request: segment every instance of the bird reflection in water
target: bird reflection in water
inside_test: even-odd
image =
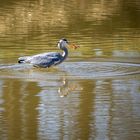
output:
[[[65,97],[69,94],[76,91],[82,90],[82,86],[81,88],[77,83],[73,82],[69,82],[67,79],[63,78],[62,81],[63,85],[62,83],[62,86],[59,87],[58,92],[60,96],[61,97]]]

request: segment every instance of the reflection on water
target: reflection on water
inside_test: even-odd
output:
[[[66,99],[64,98],[60,98],[57,92],[57,85],[59,85],[59,81],[53,81],[49,82],[56,86],[51,87],[43,82],[39,82],[37,85],[33,82],[26,82],[16,81],[11,79],[10,81],[4,80],[3,82],[9,86],[8,91],[7,87],[3,88],[3,92],[7,95],[1,94],[1,99],[4,103],[1,102],[1,127],[3,128],[1,131],[1,138],[9,137],[14,139],[15,137],[22,138],[26,139],[39,137],[41,139],[56,139],[62,137],[66,139],[87,139],[85,138],[107,139],[116,137],[119,139],[125,139],[138,138],[139,130],[138,119],[140,115],[138,106],[139,104],[139,85],[136,79],[126,79],[122,80],[118,79],[110,80],[77,80],[77,82],[83,89],[80,91],[75,91],[78,93],[69,94]],[[13,86],[18,86],[22,84],[18,89],[13,90]],[[125,88],[127,85],[128,89]],[[17,131],[19,133],[17,136]]]
[[[0,90],[1,88],[0,97],[0,118],[2,126],[1,135],[2,138],[11,137],[9,138],[15,139],[15,137],[27,139],[56,139],[60,138],[69,139],[109,139],[116,137],[119,139],[130,139],[139,137],[139,119],[140,115],[139,108],[139,91],[140,83],[139,74],[136,72],[131,75],[127,74],[123,76],[111,75],[112,73],[110,70],[110,76],[99,77],[99,73],[102,75],[105,71],[105,67],[107,63],[102,62],[96,63],[96,66],[90,76],[84,74],[88,71],[81,71],[78,75],[78,77],[74,76],[76,69],[85,64],[80,64],[76,67],[74,61],[72,65],[70,62],[65,64],[64,71],[61,71],[61,67],[52,69],[38,69],[31,67],[21,67],[21,65],[9,66],[14,68],[12,69],[1,70]],[[125,67],[129,70],[134,69],[140,70],[139,65],[129,64],[119,66],[117,71],[124,69],[125,74]],[[96,77],[93,74],[97,68],[99,70]],[[74,70],[70,72],[68,71],[70,66]],[[108,67],[111,69],[111,63],[108,63]],[[87,67],[91,65],[90,63],[86,63]],[[113,68],[116,63],[113,63]],[[86,76],[86,79],[83,78]]]
[[[31,64],[14,64],[4,65],[0,65],[0,77],[3,78],[21,78],[25,79],[41,80],[47,80],[54,79],[54,78],[58,79],[62,76],[69,77],[72,79],[77,79],[75,78],[84,79],[89,79],[110,78],[122,76],[129,76],[133,75],[140,74],[140,64],[128,63],[109,62],[90,62],[86,61],[88,62],[63,62],[63,64],[57,66],[50,69],[37,68],[32,66]],[[64,79],[63,83],[65,83],[66,84]]]
[[[96,1],[88,0],[68,0],[70,1],[62,0],[57,1],[51,0],[25,0],[15,1],[6,0],[1,2],[0,7],[0,139],[5,140],[9,139],[14,140],[26,140],[31,139],[36,140],[79,139],[84,140],[88,139],[103,140],[136,140],[140,139],[140,62],[140,23],[140,2],[137,0],[100,0]],[[21,65],[17,64],[17,58],[26,55],[30,55],[47,51],[57,51],[56,45],[58,40],[64,36],[73,43],[74,42],[81,46],[75,51],[69,50],[69,57],[65,62],[55,68],[45,69],[39,69],[35,68],[30,65]]]
[[[67,80],[64,78],[63,77],[62,84],[63,82],[62,86],[59,87],[58,92],[60,95],[60,97],[64,97],[71,93],[72,95],[72,92],[82,90],[82,88],[80,88],[78,84],[77,83],[77,82],[72,81],[68,82],[68,80]]]

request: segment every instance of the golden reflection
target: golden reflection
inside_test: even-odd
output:
[[[31,28],[36,28],[40,27],[40,29],[44,27],[50,28],[51,25],[52,29],[55,25],[55,27],[63,25],[67,25],[67,18],[64,4],[60,4],[60,2],[56,2],[52,1],[48,3],[43,2],[45,1],[40,0],[39,3],[40,3],[39,5],[37,1],[32,2],[31,1],[21,2],[23,1],[18,2],[15,2],[14,5],[13,9],[9,9],[9,11],[5,12],[4,16],[0,16],[0,31],[1,35],[8,32],[8,33],[12,33],[13,32],[16,34],[26,34],[31,31],[28,29]],[[58,6],[56,8],[56,5],[60,5]]]
[[[6,137],[14,140],[15,138],[22,139],[42,139],[49,138],[53,139],[63,137],[67,138],[72,135],[75,140],[78,136],[79,139],[112,139],[116,136],[120,138],[125,137],[130,137],[134,135],[139,129],[138,121],[139,111],[138,105],[139,103],[139,79],[133,78],[120,78],[122,77],[111,79],[72,79],[69,77],[65,78],[60,77],[53,80],[49,80],[47,81],[43,79],[42,80],[37,78],[31,81],[20,79],[6,79],[0,80],[0,101],[3,100],[0,105],[4,110],[0,110],[0,121],[1,127],[4,131],[0,131],[0,133],[6,133],[2,138]],[[136,131],[131,131],[132,124]],[[126,131],[130,133],[122,133],[121,130]],[[137,122],[132,122],[134,117]],[[136,133],[135,138],[139,137]],[[66,98],[59,98],[61,97],[68,97]],[[77,92],[79,94],[73,94]]]
[[[68,1],[64,0],[57,1],[53,0],[29,0],[23,1],[13,0],[15,1],[6,0],[1,2],[0,7],[0,66],[4,67],[0,71],[0,139],[20,140],[34,140],[38,139],[42,140],[51,139],[96,139],[119,139],[117,140],[125,139],[130,140],[135,139],[139,139],[140,135],[140,86],[139,63],[140,46],[139,31],[139,12],[140,2],[137,0],[94,0],[72,0]],[[52,47],[59,38],[66,36],[81,45],[79,53],[72,53],[72,59],[68,59],[69,66],[65,63],[59,68],[68,71],[67,73],[57,69],[50,69],[48,70],[13,67],[11,67],[11,63],[15,64],[19,55],[23,55],[32,53],[35,54],[45,50],[52,51]],[[106,65],[99,63],[108,60],[113,62]],[[130,67],[126,67],[123,62],[131,62]],[[5,63],[10,63],[10,68],[5,67]],[[121,65],[117,65],[114,61],[119,61]],[[112,75],[118,73],[120,76]],[[85,60],[85,63],[79,62]],[[74,69],[71,69],[71,63],[72,65]],[[78,59],[78,63],[74,63]],[[121,76],[123,72],[124,76]],[[137,66],[135,67],[136,62]]]
[[[96,3],[94,3],[92,4],[90,9],[87,9],[87,13],[86,18],[87,21],[90,21],[94,19],[94,20],[98,20],[97,21],[102,23],[104,19],[105,20],[109,18],[108,17],[113,15],[116,14],[117,14],[117,13],[120,9],[119,10],[120,6],[119,6],[120,4],[118,0],[113,0],[109,2],[105,0],[101,0],[100,2]]]
[[[79,85],[74,81],[69,81],[65,78],[63,78],[62,81],[62,85],[59,87],[58,92],[60,96],[60,97],[64,97],[68,95],[69,94],[73,93],[75,91],[81,91],[82,89],[83,88],[79,86],[81,85]]]
[[[139,37],[139,22],[136,20],[134,23],[138,26],[130,25],[133,18],[137,19],[135,16],[135,11],[128,15],[124,15],[126,10],[122,8],[129,9],[129,4],[124,6],[122,1],[116,0],[110,1],[106,0],[102,0],[93,2],[89,0],[82,0],[73,1],[75,0],[65,1],[52,1],[45,0],[29,1],[25,1],[16,1],[3,3],[0,8],[0,41],[1,45],[0,58],[6,57],[11,58],[29,53],[30,50],[33,53],[38,53],[38,51],[44,51],[44,49],[48,49],[52,50],[51,47],[55,45],[56,40],[64,36],[69,38],[73,38],[74,42],[79,41],[82,47],[81,47],[79,55],[77,57],[81,58],[106,57],[112,57],[116,50],[124,51],[128,51],[128,55],[133,55],[135,58],[135,54],[137,51],[139,56],[140,49],[139,44],[140,44]],[[136,9],[139,4],[135,1],[132,6]],[[96,50],[101,50],[100,52],[94,51]],[[121,57],[118,54],[117,57]],[[127,22],[124,24],[123,22]]]
[[[95,85],[96,85],[94,90],[96,91],[94,92],[98,94],[95,94],[95,109],[94,114],[95,124],[96,134],[96,138],[97,140],[100,139],[112,139],[110,132],[111,128],[110,127],[110,123],[112,123],[111,115],[112,101],[112,88],[110,84],[109,83],[113,82],[110,80],[111,81],[105,80],[96,80]],[[107,88],[107,92],[103,92],[106,91]]]
[[[5,87],[3,87],[3,98],[5,102],[4,101],[3,106],[5,110],[3,113],[3,117],[5,117],[1,119],[5,120],[5,126],[7,137],[7,138],[14,139],[16,138],[21,139],[36,139],[36,126],[37,128],[36,119],[36,112],[35,108],[38,102],[36,98],[31,95],[36,92],[37,92],[38,89],[35,90],[37,91],[33,91],[32,90],[31,87],[35,85],[30,83],[28,84],[23,82],[22,84],[20,81],[12,80],[4,80],[4,84],[8,85]],[[31,90],[32,92],[31,94]],[[33,113],[30,113],[31,112]]]

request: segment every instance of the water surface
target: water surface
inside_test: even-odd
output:
[[[68,140],[73,140],[77,139],[84,140],[88,139],[91,140],[140,140],[140,17],[140,2],[137,0],[98,0],[94,1],[90,0],[72,0],[68,1],[62,0],[58,1],[46,0],[25,0],[15,1],[6,0],[0,3],[0,139],[5,140],[57,140],[61,139]],[[21,65],[17,63],[17,58],[26,55],[31,55],[44,52],[53,51],[58,51],[56,45],[58,40],[63,37],[67,38],[72,43],[78,44],[81,47],[75,51],[69,49],[69,56],[67,60],[59,66],[48,69],[35,68],[31,65],[25,64]]]

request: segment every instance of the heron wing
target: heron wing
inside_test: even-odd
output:
[[[62,57],[60,53],[50,52],[52,53],[45,53],[32,56],[31,60],[30,58],[30,63],[34,65],[34,66],[45,67],[49,67],[53,65],[55,65],[60,62],[60,61]]]

